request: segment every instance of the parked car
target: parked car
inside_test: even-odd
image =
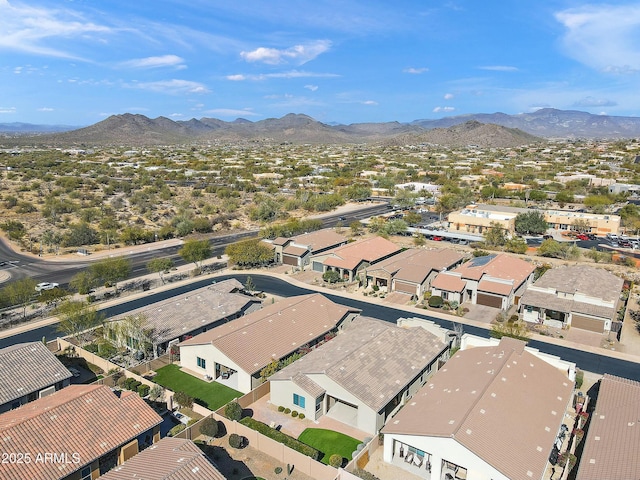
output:
[[[576,238],[580,240],[589,240],[589,236],[583,233],[579,233]]]
[[[47,282],[43,282],[36,285],[35,290],[39,292],[46,290],[50,290],[58,287],[60,285],[57,283]]]
[[[434,236],[433,239],[435,241],[443,241],[444,239],[444,237],[440,236]]]
[[[543,239],[545,240],[549,239],[553,239],[553,236],[548,234],[544,234],[546,235],[543,235]]]
[[[620,247],[627,248],[631,248],[632,245],[630,241],[628,240],[621,239],[617,242]]]

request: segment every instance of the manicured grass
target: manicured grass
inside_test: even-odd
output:
[[[175,392],[182,391],[193,397],[196,402],[202,404],[211,410],[216,410],[230,401],[243,395],[242,393],[225,386],[217,382],[213,382],[209,383],[199,379],[180,371],[180,367],[175,364],[171,364],[157,370],[157,374],[153,379],[153,381]]]
[[[357,446],[361,441],[341,433],[330,430],[313,428],[307,428],[299,435],[298,440],[324,453],[324,456],[319,460],[327,465],[332,454],[338,454],[351,461],[353,451],[356,450]]]

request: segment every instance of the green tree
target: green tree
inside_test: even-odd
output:
[[[260,379],[264,382],[271,376],[281,369],[281,363],[277,360],[273,359],[271,362],[260,371]]]
[[[490,222],[490,226],[484,234],[484,242],[486,246],[491,247],[501,247],[505,245],[506,241],[506,237],[505,232],[502,226],[497,222]]]
[[[591,231],[591,227],[589,222],[587,220],[580,218],[576,219],[572,222],[573,229],[578,232],[582,233]]]
[[[227,404],[224,411],[227,418],[233,421],[238,421],[241,419],[243,410],[237,401],[232,401]]]
[[[126,258],[121,256],[119,257],[114,257],[106,258],[95,263],[89,267],[89,271],[96,284],[111,285],[117,289],[117,283],[122,280],[127,279],[131,272],[131,262]]]
[[[211,417],[207,417],[201,421],[200,426],[200,433],[209,437],[217,437],[219,430],[219,423],[215,418]]]
[[[339,272],[338,272],[334,270],[327,270],[322,276],[323,280],[331,284],[338,282],[341,278]]]
[[[97,312],[96,308],[88,304],[88,302],[75,300],[67,300],[57,307],[56,314],[60,320],[57,329],[67,335],[74,337],[82,347],[91,338],[92,334],[91,330],[101,324],[104,319],[104,315]]]
[[[397,235],[406,232],[408,227],[407,223],[402,219],[393,219],[395,220],[387,221],[383,229],[383,232],[388,235]]]
[[[506,240],[504,247],[505,251],[513,253],[522,254],[526,253],[528,248],[526,241],[522,238],[518,237],[515,237],[510,239]]]
[[[353,236],[359,236],[362,232],[362,224],[358,221],[354,221],[350,223],[349,227]]]
[[[6,285],[3,289],[3,296],[8,299],[9,303],[12,305],[16,305],[21,307],[23,311],[23,318],[26,318],[26,308],[31,302],[35,294],[36,281],[30,278],[24,278],[12,282]]]
[[[273,261],[274,255],[272,250],[263,242],[259,239],[248,239],[227,246],[224,253],[229,256],[230,263],[245,267],[263,266]]]
[[[572,192],[568,190],[562,190],[557,193],[555,197],[555,200],[562,208],[565,204],[569,203],[573,203],[574,201],[574,197]]]
[[[198,240],[192,239],[186,241],[178,253],[184,261],[195,264],[196,268],[200,268],[203,261],[207,259],[211,256],[211,246],[208,240]]]
[[[163,273],[169,271],[173,267],[173,263],[172,259],[167,257],[161,258],[155,258],[146,263],[146,267],[148,271],[154,273],[158,273],[160,278],[163,285],[165,284]]]
[[[414,211],[411,211],[405,215],[404,219],[407,224],[413,226],[418,224],[422,221],[422,217],[419,213]]]
[[[86,295],[90,293],[91,289],[95,286],[95,280],[92,274],[88,271],[81,271],[74,275],[71,279],[69,283],[70,287],[77,292],[82,295]]]
[[[245,283],[245,290],[248,292],[254,292],[256,289],[256,287],[251,276],[247,276]]]
[[[538,255],[548,257],[565,259],[568,260],[580,258],[580,249],[573,244],[570,244],[566,242],[558,242],[552,239],[548,239],[543,241],[538,249]]]
[[[53,304],[56,305],[58,301],[59,301],[68,296],[69,292],[61,288],[57,287],[55,288],[41,291],[37,298],[39,303],[43,303],[47,305]]]
[[[20,222],[16,220],[10,220],[0,224],[0,228],[6,233],[11,240],[18,241],[26,234],[26,229],[24,225]]]
[[[174,394],[173,400],[182,407],[187,408],[193,408],[194,398],[186,393],[181,391],[179,391]]]
[[[516,216],[514,221],[515,231],[522,235],[529,235],[533,234],[538,235],[542,234],[549,228],[542,212],[533,210],[535,211],[521,213]]]

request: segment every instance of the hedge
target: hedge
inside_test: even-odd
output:
[[[321,452],[301,442],[296,439],[277,430],[264,423],[258,421],[250,417],[246,417],[239,421],[242,424],[290,448],[314,459],[318,461],[321,456]]]

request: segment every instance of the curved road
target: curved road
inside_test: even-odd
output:
[[[556,355],[568,361],[575,362],[580,369],[599,374],[608,373],[640,382],[640,371],[639,364],[606,356],[532,340],[530,346],[548,354]],[[398,318],[410,315],[430,320],[448,329],[452,329],[452,322],[420,313],[420,311],[410,314],[403,310],[344,297],[322,293],[334,302],[361,309],[364,315],[395,323]],[[173,297],[210,284],[212,280],[206,279],[126,302],[101,310],[109,318],[163,300]],[[252,273],[251,276],[257,289],[274,295],[286,297],[311,293],[316,291],[296,286],[277,278]],[[44,337],[51,340],[57,336],[56,325],[54,324],[0,340],[0,348],[17,343],[32,341],[39,341]],[[464,332],[486,338],[489,332],[485,329],[464,325]],[[247,274],[235,274],[216,277],[216,281],[232,278],[245,282]]]

